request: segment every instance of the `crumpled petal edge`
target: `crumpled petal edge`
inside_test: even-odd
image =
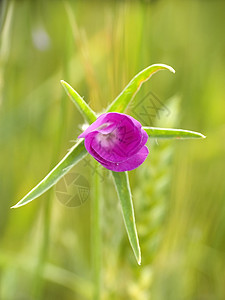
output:
[[[107,164],[103,163],[102,162],[98,160],[100,164],[104,166],[106,168],[113,171],[118,172],[130,171],[135,169],[141,165],[146,159],[149,153],[147,146],[144,146],[140,151],[131,157],[127,160],[120,163],[111,163],[107,161]]]

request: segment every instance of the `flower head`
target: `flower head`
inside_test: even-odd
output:
[[[141,165],[145,160],[149,153],[148,149],[145,145],[148,139],[147,133],[142,129],[142,125],[132,117],[121,113],[109,112],[111,113],[105,113],[98,117],[96,121],[89,126],[78,138],[85,138],[85,146],[88,152],[101,164],[106,168],[113,171],[120,172],[132,170]]]

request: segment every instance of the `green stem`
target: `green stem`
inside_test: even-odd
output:
[[[50,230],[51,210],[51,201],[52,195],[48,192],[48,196],[44,204],[44,208],[43,206],[44,211],[44,215],[43,220],[44,218],[43,229],[43,234],[39,257],[38,261],[38,265],[36,270],[35,279],[34,294],[33,294],[35,299],[42,299],[43,294],[42,296],[44,286],[44,282],[43,275],[45,265],[47,260],[48,254],[49,242]]]
[[[100,212],[100,185],[99,174],[100,173],[96,172],[93,177],[93,192],[92,219],[92,253],[93,273],[94,291],[94,295],[93,299],[95,300],[99,300],[100,299],[101,287],[101,230],[100,221],[101,217]],[[98,164],[96,161],[96,168],[98,168]]]

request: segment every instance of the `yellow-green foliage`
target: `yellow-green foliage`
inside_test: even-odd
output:
[[[85,100],[90,99],[90,107],[99,112],[113,100],[135,74],[151,64],[162,62],[174,67],[176,75],[165,72],[155,76],[136,96],[135,103],[139,103],[150,90],[172,111],[168,116],[161,110],[160,126],[169,127],[173,117],[174,109],[166,99],[178,94],[179,108],[176,126],[201,132],[207,136],[206,140],[186,141],[149,141],[150,155],[145,163],[136,171],[130,173],[137,224],[142,252],[142,265],[138,267],[133,256],[124,227],[117,198],[109,176],[104,171],[102,210],[102,300],[132,299],[177,300],[224,299],[225,239],[224,168],[225,134],[224,125],[225,115],[224,92],[225,73],[224,58],[225,37],[224,32],[224,1],[78,1],[24,1],[11,0],[1,1],[0,12],[0,197],[0,299],[7,300],[32,299],[91,299],[92,290],[91,247],[91,195],[82,206],[73,209],[63,206],[57,199],[54,189],[35,202],[22,209],[11,211],[10,207],[23,197],[63,156],[74,143],[67,141],[77,138],[82,119],[60,85],[61,78],[70,83]],[[83,161],[73,171],[83,174],[91,185],[93,170]]]

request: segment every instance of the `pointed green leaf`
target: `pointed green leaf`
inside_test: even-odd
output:
[[[153,74],[160,70],[168,70],[174,73],[175,73],[175,70],[171,67],[164,64],[155,64],[150,66],[143,70],[139,73],[132,79],[121,93],[109,106],[107,110],[107,112],[118,112],[123,113],[140,88],[142,84],[143,83],[149,79]]]
[[[55,184],[57,183],[60,178],[61,178],[76,164],[87,154],[87,152],[84,145],[84,141],[82,140],[75,144],[74,146],[67,154],[40,183],[36,186],[21,200],[14,206],[11,208],[17,208],[26,204],[32,201],[41,195],[48,190]]]
[[[205,136],[203,134],[196,132],[188,130],[178,129],[165,128],[149,127],[143,127],[143,128],[147,133],[150,138],[158,138],[171,139],[175,138],[180,139],[184,139],[201,138],[205,138]]]
[[[69,84],[63,80],[61,80],[61,84],[62,84],[67,94],[70,98],[87,121],[89,124],[93,123],[96,119],[97,118],[95,113],[90,107],[84,100]]]
[[[128,173],[126,172],[114,172],[112,171],[113,176],[115,185],[117,192],[121,205],[123,217],[128,236],[131,245],[136,258],[139,265],[141,264],[141,253],[139,243],[136,226],[133,206],[132,199],[129,182]]]

